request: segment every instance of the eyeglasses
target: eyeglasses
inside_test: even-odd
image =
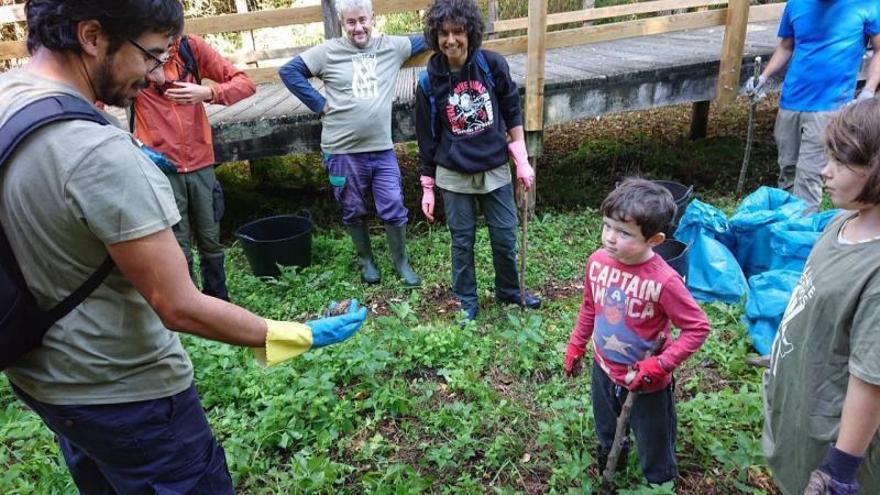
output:
[[[146,56],[154,61],[154,65],[149,69],[148,73],[151,73],[162,66],[167,63],[170,58],[170,54],[167,52],[158,57],[154,55],[136,42],[130,39],[126,41],[129,42],[138,49]]]

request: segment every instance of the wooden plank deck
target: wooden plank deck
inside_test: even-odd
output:
[[[590,116],[712,99],[715,91],[724,26],[548,50],[546,60],[545,89],[545,123],[552,124]],[[247,159],[319,150],[321,122],[281,84],[259,85],[256,95],[231,107],[209,106],[208,113],[214,131],[215,149],[219,161]],[[415,139],[412,112],[416,74],[420,69],[403,69],[399,76],[392,120],[394,141],[399,142]],[[759,54],[767,61],[776,45],[776,22],[749,24],[742,68],[742,81],[752,72],[753,58]],[[507,57],[512,76],[522,90],[525,84],[526,55],[518,54]]]

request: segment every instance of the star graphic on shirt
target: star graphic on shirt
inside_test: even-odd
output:
[[[605,338],[605,343],[604,345],[605,349],[617,352],[623,355],[627,355],[627,350],[633,346],[617,339],[616,335],[612,335]]]

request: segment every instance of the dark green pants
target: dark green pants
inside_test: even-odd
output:
[[[228,299],[223,266],[224,256],[224,249],[219,240],[220,224],[224,208],[222,188],[216,178],[213,165],[193,172],[168,176],[182,220],[173,229],[176,237],[186,257],[193,280],[196,281],[193,265],[192,249],[193,238],[199,252],[202,278],[203,293],[223,299]]]

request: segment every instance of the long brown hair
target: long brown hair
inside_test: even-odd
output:
[[[829,156],[843,166],[858,169],[867,175],[863,188],[855,199],[856,202],[875,205],[880,203],[880,100],[874,98],[859,101],[842,109],[831,121],[826,130],[826,150]]]

